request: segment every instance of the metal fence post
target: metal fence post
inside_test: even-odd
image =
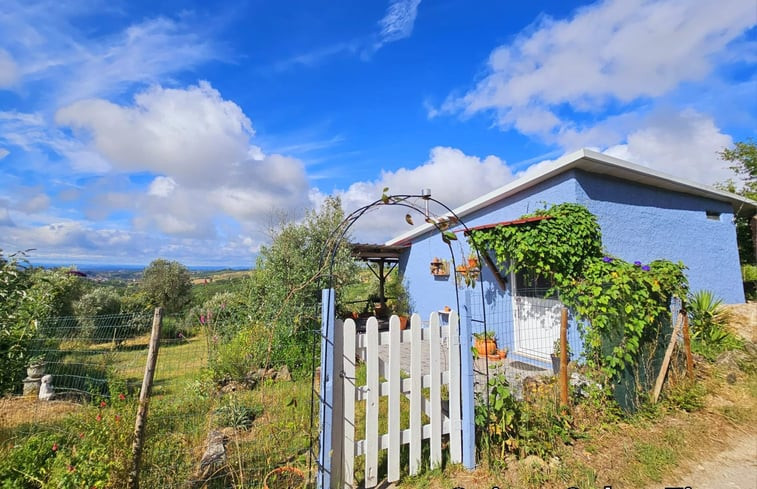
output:
[[[462,417],[462,461],[465,468],[471,470],[475,469],[475,442],[474,403],[474,383],[473,360],[471,352],[472,317],[472,305],[471,291],[467,288],[465,292],[465,327],[460,320],[461,385]]]
[[[321,353],[320,404],[319,418],[320,422],[319,453],[317,487],[321,489],[327,489],[331,487],[331,464],[333,412],[333,402],[334,346],[334,320],[335,316],[334,309],[334,289],[322,289],[322,298]]]

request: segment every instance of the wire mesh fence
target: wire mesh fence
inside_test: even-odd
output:
[[[228,342],[216,336],[208,318],[164,316],[150,402],[139,478],[142,487],[262,487],[265,476],[276,467],[290,462],[305,469],[312,431],[318,428],[311,423],[309,378],[293,378],[287,369],[253,369],[234,381],[219,380],[216,374],[223,354],[238,347],[237,358],[243,358],[248,345],[265,342],[266,338],[248,335],[245,343],[234,336]],[[39,487],[41,468],[47,480],[70,481],[66,487],[126,487],[132,456],[134,425],[145,366],[153,314],[149,313],[91,317],[52,318],[38,321],[36,338],[29,346],[30,363],[40,364],[38,370],[29,369],[17,396],[0,399],[0,447],[9,458],[17,458],[18,465],[6,469],[22,483],[18,487]]]

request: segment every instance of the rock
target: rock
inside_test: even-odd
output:
[[[715,364],[724,369],[730,371],[741,371],[741,364],[747,359],[747,355],[745,352],[737,350],[729,350],[720,354],[715,360]]]
[[[227,394],[233,392],[244,390],[247,388],[244,384],[234,381],[232,381],[224,385],[220,390],[222,394]]]
[[[291,381],[292,379],[291,374],[289,370],[287,365],[283,365],[275,374],[274,379],[278,381]]]
[[[219,476],[219,472],[224,470],[227,460],[225,447],[228,440],[228,437],[218,430],[211,430],[208,434],[206,442],[207,446],[193,479],[193,487],[201,487],[211,477],[215,478]]]

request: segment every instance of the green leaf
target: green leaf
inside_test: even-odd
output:
[[[456,234],[454,232],[450,231],[444,231],[443,233],[443,237],[445,237],[450,241],[455,241],[458,239]]]

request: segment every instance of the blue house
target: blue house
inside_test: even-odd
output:
[[[565,202],[582,204],[599,219],[605,252],[631,262],[638,261],[645,263],[662,258],[686,264],[691,291],[708,289],[728,303],[744,302],[734,220],[735,215],[754,216],[757,202],[726,192],[691,182],[600,153],[584,149],[563,158],[538,171],[480,197],[454,210],[468,228],[485,228],[500,224],[519,225],[519,217],[538,209]],[[490,264],[481,266],[480,278],[474,287],[455,288],[453,269],[448,276],[435,259],[450,259],[449,250],[432,224],[423,224],[387,242],[391,246],[404,246],[400,260],[400,272],[404,278],[416,312],[427,318],[430,312],[448,307],[459,309],[463,323],[474,332],[482,330],[484,317],[488,330],[495,332],[500,346],[507,346],[516,357],[537,364],[549,361],[555,339],[559,337],[560,303],[556,298],[543,295],[548,286],[517,276],[506,276]],[[580,340],[573,324],[568,338],[574,351],[581,351]],[[458,264],[467,257],[463,255],[454,257]],[[462,246],[468,248],[460,232]]]

